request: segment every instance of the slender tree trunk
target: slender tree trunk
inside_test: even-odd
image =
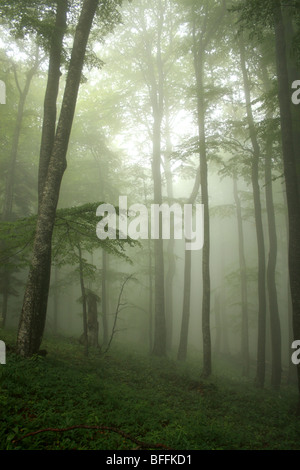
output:
[[[87,357],[88,353],[88,330],[87,309],[87,299],[85,287],[84,282],[83,265],[82,258],[82,254],[80,245],[79,243],[77,249],[78,247],[79,267],[79,272],[80,284],[82,301],[83,309],[83,333],[82,337],[84,348],[84,353]]]
[[[249,342],[248,319],[248,303],[247,280],[247,275],[245,255],[244,240],[242,213],[240,198],[238,193],[237,182],[236,178],[234,176],[233,181],[233,186],[234,198],[236,207],[238,231],[239,259],[239,266],[240,274],[242,318],[241,325],[241,346],[242,368],[242,375],[247,377],[249,374]]]
[[[102,315],[103,337],[103,345],[106,346],[108,342],[108,334],[107,313],[107,291],[106,287],[107,281],[107,254],[105,250],[102,250],[102,300],[101,298],[102,306]]]
[[[202,252],[202,278],[203,286],[202,309],[202,324],[203,346],[203,367],[202,376],[205,378],[210,376],[212,368],[211,359],[211,344],[210,321],[210,232],[209,209],[208,186],[208,176],[205,125],[204,75],[205,52],[202,37],[197,42],[195,22],[193,28],[193,50],[197,92],[197,108],[198,128],[199,146],[200,168],[201,201],[204,207],[204,240]]]
[[[281,331],[276,284],[277,241],[274,204],[273,198],[272,177],[272,136],[270,133],[266,138],[265,171],[265,183],[266,203],[268,223],[269,241],[269,252],[267,268],[267,281],[269,305],[270,317],[271,343],[272,357],[272,365],[271,384],[274,389],[280,389],[282,367],[281,360]],[[267,72],[264,70],[264,80],[266,91],[268,91],[268,83]],[[267,118],[271,119],[272,115],[268,115]]]
[[[216,334],[215,337],[215,345],[214,350],[217,356],[219,356],[221,352],[222,331],[221,319],[220,310],[220,296],[217,292],[214,296],[214,303],[215,323]]]
[[[48,170],[38,217],[31,264],[29,275],[25,292],[18,333],[17,348],[20,355],[29,356],[37,352],[42,340],[46,316],[51,264],[51,242],[61,182],[66,166],[66,156],[74,115],[87,43],[94,16],[99,2],[95,0],[85,0],[83,4],[75,34],[73,47],[59,121]]]
[[[151,241],[152,240],[148,239],[148,253],[149,259],[148,264],[148,268],[149,290],[149,298],[148,302],[149,320],[149,349],[151,353],[153,346],[153,275],[152,256]]]
[[[159,217],[159,238],[154,240],[155,279],[155,323],[154,334],[153,355],[162,356],[166,354],[166,333],[165,310],[164,274],[164,258],[162,232],[162,215],[160,212]],[[161,177],[160,166],[161,162],[160,143],[160,118],[156,118],[153,135],[153,159],[152,166],[154,185],[154,203],[160,205],[162,204],[161,184]]]
[[[176,264],[174,253],[175,240],[172,233],[167,246],[167,252],[168,268],[166,274],[165,288],[166,308],[166,344],[167,350],[171,350],[172,346],[173,326],[173,282],[175,274]],[[172,152],[172,146],[170,134],[169,111],[169,106],[167,97],[165,92],[166,124],[166,154],[164,160],[165,174],[167,190],[167,196],[170,203],[173,201],[174,196],[172,176],[170,161],[170,156]]]
[[[191,280],[191,250],[185,250],[185,255],[184,278],[183,301],[182,319],[181,326],[180,341],[177,355],[177,359],[181,361],[186,361],[187,352],[188,336],[190,313],[190,302]]]
[[[158,72],[158,83],[152,83],[152,99],[153,117],[154,121],[153,126],[153,149],[152,170],[154,185],[154,204],[162,205],[161,159],[161,128],[163,112],[163,84],[164,80],[163,73],[163,68],[161,54],[161,37],[163,22],[163,14],[161,2],[159,2],[160,7],[159,12],[157,47],[157,55],[156,60]],[[155,279],[155,324],[154,333],[153,354],[159,356],[164,356],[166,353],[166,330],[165,307],[165,291],[164,284],[165,280],[164,273],[164,257],[162,233],[162,215],[160,211],[159,218],[159,238],[154,240]]]
[[[54,270],[54,303],[53,322],[53,333],[56,335],[58,332],[58,299],[59,295],[58,280],[58,267],[56,266]]]
[[[296,161],[299,160],[299,155],[295,154],[293,128],[291,109],[291,85],[289,79],[287,64],[287,55],[284,28],[279,0],[275,18],[275,36],[278,84],[278,91],[280,110],[282,141],[283,159],[288,211],[289,233],[289,272],[291,295],[293,310],[293,331],[295,340],[300,340],[300,240],[299,236],[300,230],[300,203]],[[299,397],[298,413],[300,413],[300,365],[297,366]]]
[[[15,69],[14,70],[16,84],[19,92],[19,100],[16,121],[13,136],[8,168],[5,183],[4,200],[2,214],[2,221],[11,221],[13,217],[13,206],[15,182],[15,171],[23,120],[25,107],[32,80],[37,71],[39,63],[39,49],[37,46],[36,50],[36,54],[33,65],[27,73],[24,88],[21,89],[18,79],[17,73]],[[3,267],[3,282],[2,311],[2,326],[4,329],[6,323],[8,304],[10,285],[10,275],[11,273],[9,268],[6,263]],[[5,243],[2,242],[3,249],[5,249]]]
[[[249,133],[253,149],[252,166],[252,172],[251,176],[253,192],[256,231],[258,252],[258,333],[257,350],[257,369],[255,383],[258,387],[263,388],[265,379],[266,320],[266,293],[265,284],[266,282],[265,253],[263,227],[260,196],[259,177],[259,170],[260,150],[257,139],[251,104],[250,85],[246,66],[244,42],[241,35],[239,44],[240,48],[240,55],[243,78]]]
[[[184,267],[184,279],[183,298],[182,317],[180,337],[180,341],[177,356],[177,360],[185,361],[187,356],[188,334],[189,329],[190,309],[191,285],[191,250],[185,250]],[[188,201],[188,204],[192,204],[194,203],[198,193],[200,184],[200,172],[198,168],[197,174],[192,192]]]

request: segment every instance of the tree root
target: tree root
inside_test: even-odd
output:
[[[34,436],[41,433],[48,432],[66,432],[71,430],[80,429],[91,429],[101,431],[107,431],[116,433],[125,438],[133,442],[138,446],[135,450],[142,449],[159,449],[172,450],[171,448],[159,443],[155,444],[144,442],[137,439],[117,428],[113,427],[92,425],[75,425],[65,428],[46,428],[31,432],[24,435],[19,438],[12,441],[15,444],[24,439],[31,436]]]

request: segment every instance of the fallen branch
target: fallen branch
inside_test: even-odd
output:
[[[107,431],[116,433],[129,440],[136,444],[137,444],[138,448],[147,448],[151,449],[153,448],[158,449],[173,450],[163,444],[153,444],[144,442],[137,439],[117,428],[113,427],[92,425],[74,425],[66,428],[46,428],[31,432],[24,435],[19,438],[12,441],[14,444],[28,437],[37,435],[38,434],[46,432],[66,432],[71,430],[80,429],[91,429],[101,431]]]

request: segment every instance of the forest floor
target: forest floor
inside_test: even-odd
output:
[[[158,359],[135,349],[115,343],[107,355],[91,352],[88,358],[84,357],[82,348],[77,342],[62,338],[45,338],[42,347],[49,351],[45,357],[35,356],[25,361],[9,350],[7,354],[6,365],[0,365],[0,450],[91,450],[156,449],[161,445],[176,450],[300,450],[300,420],[294,413],[298,399],[296,386],[282,385],[280,392],[273,391],[268,385],[262,390],[255,389],[252,379],[241,378],[240,369],[224,359],[216,364],[212,378],[204,381],[200,380],[201,361],[196,355],[183,364],[171,359]],[[1,339],[13,347],[15,339],[14,332],[1,331]]]

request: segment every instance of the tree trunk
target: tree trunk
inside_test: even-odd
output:
[[[86,291],[84,283],[84,276],[83,271],[82,254],[80,244],[78,244],[79,268],[79,274],[80,282],[81,294],[83,309],[83,331],[82,340],[84,347],[84,352],[85,356],[88,356],[88,328],[87,307],[87,298]]]
[[[106,346],[108,342],[108,338],[107,305],[107,254],[105,250],[102,250],[102,297],[101,301],[102,305],[102,315],[103,337],[103,345]]]
[[[196,29],[194,23],[193,28],[193,50],[197,92],[197,111],[198,127],[199,147],[200,171],[201,201],[204,207],[204,240],[202,252],[202,278],[203,286],[202,309],[202,324],[203,346],[203,367],[202,376],[206,378],[210,376],[212,368],[211,361],[211,344],[210,321],[210,231],[209,210],[208,187],[208,176],[206,147],[205,124],[205,111],[204,88],[204,72],[205,50],[201,37],[198,43],[196,36]]]
[[[153,273],[152,258],[151,241],[152,240],[148,239],[148,255],[149,259],[148,264],[148,268],[149,290],[148,308],[149,314],[149,349],[151,353],[153,346]]]
[[[88,345],[92,347],[93,348],[98,348],[99,346],[98,339],[99,327],[97,315],[97,298],[94,294],[90,293],[87,297],[88,312],[87,319],[87,335]]]
[[[39,63],[39,50],[37,46],[36,55],[32,68],[27,72],[25,84],[23,90],[21,90],[18,79],[16,70],[14,70],[16,84],[20,95],[16,120],[13,136],[8,168],[5,183],[4,200],[2,214],[2,221],[11,221],[13,217],[13,205],[15,181],[15,170],[18,153],[20,137],[21,133],[26,101],[33,78],[37,71]],[[2,315],[2,326],[4,329],[6,321],[10,286],[10,270],[8,266],[4,264],[3,269],[3,280]],[[5,248],[5,241],[1,243],[4,250]]]
[[[290,88],[294,80],[299,80],[300,74],[300,68],[299,61],[296,56],[295,49],[293,44],[295,29],[293,22],[292,9],[293,11],[293,5],[285,4],[284,8],[282,9],[283,25],[285,33],[286,51],[286,57]],[[291,109],[292,129],[294,150],[295,156],[300,155],[300,128],[299,124],[300,120],[300,105],[294,105],[290,103]],[[300,158],[296,158],[296,162],[298,185],[298,189],[300,186]]]
[[[221,351],[222,331],[221,319],[220,312],[220,296],[217,292],[214,296],[214,303],[215,323],[215,328],[216,332],[215,339],[215,345],[214,350],[216,355],[220,357]]]
[[[269,252],[267,268],[267,281],[269,305],[270,317],[271,345],[272,355],[272,365],[271,384],[274,389],[279,389],[281,381],[281,372],[282,368],[281,361],[281,331],[276,284],[277,241],[276,227],[272,183],[272,135],[270,132],[266,138],[265,171],[265,183],[266,205],[268,222],[269,244]],[[266,91],[269,89],[267,71],[263,65],[264,83]],[[267,119],[271,119],[272,117],[268,112]]]
[[[265,276],[266,278],[264,237],[263,230],[262,216],[260,196],[259,177],[259,170],[260,150],[257,139],[251,104],[250,89],[250,85],[246,66],[244,42],[241,35],[239,44],[240,50],[241,67],[243,76],[244,89],[246,105],[249,134],[253,148],[252,167],[251,177],[253,192],[255,219],[258,253],[258,330],[257,353],[257,369],[255,383],[258,387],[263,388],[265,379],[265,360],[266,338],[266,301]]]
[[[175,241],[172,234],[167,246],[167,252],[168,268],[166,274],[165,288],[166,308],[166,344],[167,350],[172,350],[173,328],[173,284],[176,267],[176,262],[174,252]],[[170,134],[170,122],[168,97],[165,92],[165,104],[166,112],[165,110],[166,122],[166,154],[164,159],[165,177],[166,179],[167,195],[169,203],[173,203],[174,196],[172,176],[170,161],[170,156],[172,152],[172,144]]]
[[[166,334],[165,311],[164,273],[164,258],[162,232],[162,215],[160,211],[159,216],[159,238],[154,240],[155,279],[155,323],[154,334],[153,355],[162,356],[166,354]],[[162,204],[161,183],[161,175],[160,166],[161,162],[160,141],[160,118],[156,116],[155,120],[153,136],[153,157],[152,168],[154,184],[154,203],[160,205]]]
[[[48,72],[48,76],[44,102],[44,110],[39,163],[38,188],[38,194],[39,206],[41,203],[44,187],[46,181],[49,164],[55,138],[56,124],[57,99],[59,88],[59,84],[61,73],[60,69],[62,56],[63,45],[63,41],[67,25],[67,20],[68,0],[57,0],[56,20],[51,42],[50,47]]]
[[[245,258],[244,239],[242,215],[241,204],[238,192],[237,183],[235,176],[233,179],[233,186],[234,198],[236,206],[238,233],[239,257],[239,264],[241,287],[241,304],[242,310],[241,333],[241,346],[242,368],[242,375],[247,377],[249,374],[249,343],[248,320],[248,303],[247,280],[246,262]]]
[[[54,300],[53,319],[53,333],[56,335],[58,332],[58,304],[59,290],[58,283],[59,279],[58,272],[58,268],[59,267],[55,266],[54,273],[54,291],[53,296],[54,294]]]
[[[289,273],[293,314],[293,331],[295,340],[300,340],[300,241],[299,237],[300,229],[300,211],[299,192],[296,161],[299,160],[299,155],[295,153],[294,145],[293,126],[291,112],[291,101],[290,90],[291,92],[287,66],[287,57],[284,28],[279,1],[278,2],[278,10],[275,19],[275,31],[276,53],[278,85],[278,91],[280,110],[282,141],[283,159],[288,211],[289,235]],[[300,413],[300,365],[297,366],[299,397],[298,413]]]
[[[154,186],[154,204],[162,205],[162,199],[161,164],[161,127],[163,112],[163,68],[161,54],[161,37],[163,22],[163,14],[161,2],[160,1],[158,28],[156,65],[158,70],[158,83],[152,83],[152,97],[153,121],[153,147],[152,170]],[[164,356],[166,353],[166,331],[165,308],[165,291],[164,284],[165,280],[164,273],[164,257],[162,233],[162,215],[160,211],[159,216],[159,238],[154,240],[155,281],[155,321],[153,350],[153,354],[159,356]]]
[[[186,361],[188,338],[188,334],[190,314],[190,302],[191,280],[191,250],[185,250],[185,256],[184,279],[183,300],[182,321],[181,326],[180,341],[177,355],[177,359],[182,361]]]
[[[94,16],[99,2],[95,0],[85,0],[83,4],[75,34],[72,52],[61,111],[48,170],[38,217],[31,264],[29,275],[25,292],[18,333],[17,350],[21,356],[30,356],[38,351],[42,340],[46,316],[50,277],[51,263],[51,242],[60,188],[63,175],[66,168],[66,156],[74,115],[87,43]]]
[[[189,329],[190,309],[191,283],[191,250],[185,250],[184,269],[184,277],[183,298],[182,319],[180,337],[180,341],[177,356],[177,360],[185,361],[187,356],[188,334]],[[188,201],[188,204],[194,204],[199,189],[200,181],[200,172],[198,168],[197,174],[192,192]]]

